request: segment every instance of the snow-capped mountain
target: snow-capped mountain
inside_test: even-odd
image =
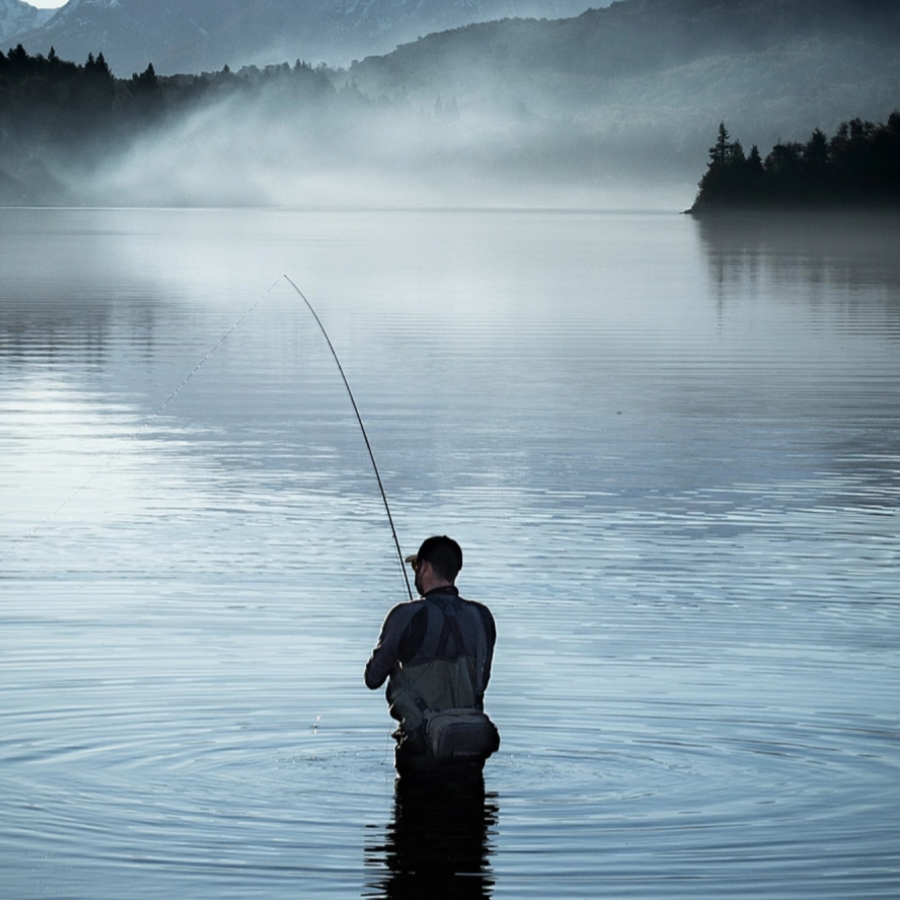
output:
[[[57,10],[49,9],[40,9],[20,0],[0,0],[0,42],[5,42],[16,35],[40,27],[54,15]]]
[[[89,53],[102,53],[116,75],[123,77],[146,68],[150,61],[159,73],[194,72],[220,69],[225,65],[264,64],[300,60],[346,66],[352,59],[391,51],[398,45],[426,34],[487,20],[514,17],[560,18],[579,14],[589,6],[608,5],[610,0],[486,0],[71,0],[50,19],[6,32],[6,41],[22,42],[29,54],[47,53],[52,45],[60,56],[81,63]],[[20,0],[0,0],[0,9],[26,7]]]

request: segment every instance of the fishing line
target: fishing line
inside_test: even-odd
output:
[[[409,596],[412,600],[413,595],[397,533],[381,477],[377,466],[372,448],[356,402],[342,365],[329,336],[313,306],[300,289],[287,275],[283,275],[284,279],[292,286],[309,310],[325,339],[341,375],[362,433],[382,498]]]
[[[238,318],[164,401],[121,446],[116,452],[109,457],[103,465],[92,473],[90,477],[27,534],[11,545],[0,556],[0,562],[24,543],[45,527],[70,503],[85,490],[118,459],[125,450],[137,439],[187,385],[193,377],[225,342],[228,338],[270,293],[276,287],[280,280],[279,278]]]

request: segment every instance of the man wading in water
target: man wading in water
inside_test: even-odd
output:
[[[393,735],[397,742],[395,761],[398,774],[419,774],[431,776],[480,774],[486,759],[499,747],[499,733],[483,711],[483,699],[490,677],[496,631],[493,617],[487,606],[461,598],[454,583],[463,561],[460,545],[446,535],[426,538],[416,555],[407,559],[414,569],[418,599],[400,603],[389,611],[364,673],[367,688],[377,689],[388,679],[386,694],[390,715],[401,723]]]

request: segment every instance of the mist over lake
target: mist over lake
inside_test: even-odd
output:
[[[605,897],[896,898],[900,886],[897,516],[900,481],[900,268],[896,217],[860,215],[702,218],[641,212],[0,209],[0,834],[4,892],[15,898],[217,897]],[[466,552],[460,592],[492,606],[500,638],[486,708],[502,732],[501,750],[487,762],[483,803],[429,810],[396,793],[385,699],[362,686],[362,669],[386,612],[406,591],[364,442],[330,351],[284,273],[315,305],[343,364],[369,434],[405,552],[433,532],[453,534]]]

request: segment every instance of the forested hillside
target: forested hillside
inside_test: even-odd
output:
[[[585,116],[593,110],[648,111],[693,117],[700,111],[729,104],[742,105],[726,111],[765,120],[783,110],[786,123],[799,111],[794,105],[812,103],[818,112],[856,98],[857,104],[882,103],[897,88],[900,65],[896,51],[900,37],[900,4],[881,0],[640,0],[625,0],[605,9],[592,9],[575,18],[549,22],[503,20],[431,35],[383,57],[369,58],[349,68],[361,90],[374,94],[413,96],[438,90],[471,104],[502,105],[515,96],[538,114],[551,114],[561,103]]]
[[[215,73],[159,77],[151,63],[143,72],[121,80],[114,76],[102,53],[89,56],[83,65],[61,59],[52,47],[48,56],[32,56],[20,45],[6,54],[0,53],[0,203],[87,202],[79,183],[118,157],[131,151],[147,135],[183,123],[187,117],[228,102],[248,105],[263,101],[311,110],[338,106],[338,95],[324,66],[316,69],[301,61],[260,69],[249,67],[235,74],[227,66]],[[365,105],[360,95],[344,92],[353,105]]]

